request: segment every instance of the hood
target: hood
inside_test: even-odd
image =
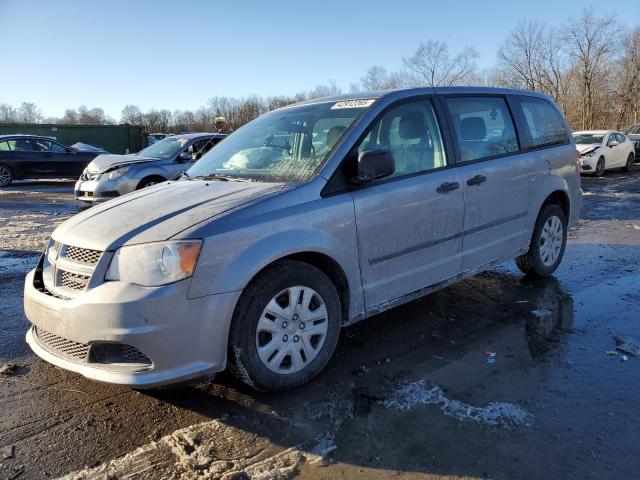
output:
[[[102,154],[95,157],[93,161],[88,165],[87,169],[92,172],[97,172],[102,173],[112,167],[127,164],[149,162],[159,160],[155,158],[139,156],[135,154],[122,155],[112,154]]]
[[[600,147],[601,147],[601,144],[576,144],[576,149],[582,154],[588,153],[595,150]]]
[[[185,230],[205,220],[220,216],[236,208],[247,205],[267,196],[273,195],[285,188],[284,184],[185,180],[160,184],[140,190],[86,210],[72,217],[60,225],[52,235],[55,240],[63,243],[85,248],[99,250],[112,250],[126,244],[134,244],[166,240]]]

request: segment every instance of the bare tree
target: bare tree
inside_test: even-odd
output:
[[[133,125],[139,125],[143,124],[143,116],[141,112],[139,107],[135,105],[127,105],[122,109],[121,116],[121,123],[127,123]]]
[[[332,79],[328,81],[328,85],[317,85],[314,89],[309,92],[308,97],[311,98],[315,98],[333,96],[341,94],[342,92],[341,88],[337,86],[336,81]]]
[[[17,112],[17,118],[19,122],[35,124],[36,123],[41,123],[43,116],[41,111],[36,104],[29,102],[23,102]]]
[[[417,76],[417,80],[422,84],[430,87],[458,85],[467,84],[469,79],[477,72],[476,60],[479,54],[473,47],[467,47],[452,58],[449,54],[448,46],[445,42],[432,40],[420,44],[413,56],[402,60],[407,69]]]
[[[390,77],[388,71],[384,67],[378,66],[371,66],[367,71],[365,75],[360,79],[360,84],[363,90],[377,90],[389,88],[389,81]]]
[[[3,102],[0,106],[0,123],[9,123],[16,122],[18,116],[16,110],[10,105]]]
[[[595,127],[594,108],[597,84],[603,81],[607,73],[616,44],[616,23],[614,18],[610,16],[596,17],[591,10],[586,9],[579,19],[570,21],[565,27],[566,34],[565,39],[567,52],[575,63],[576,72],[580,79],[581,107],[581,129],[590,129]]]
[[[617,102],[620,106],[615,126],[619,129],[624,128],[627,119],[631,122],[635,124],[640,121],[639,115],[640,105],[640,27],[636,27],[622,37],[622,58],[618,61],[618,66],[613,84]]]

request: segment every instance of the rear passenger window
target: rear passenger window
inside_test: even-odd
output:
[[[537,147],[569,143],[569,134],[559,113],[550,103],[542,99],[527,97],[519,97],[518,102],[522,110],[529,131],[530,139],[529,138],[530,147]]]
[[[365,138],[358,147],[358,154],[365,150],[388,149],[394,154],[396,168],[393,176],[397,177],[426,171],[446,166],[447,161],[440,129],[432,105],[430,101],[419,101],[401,105],[392,109],[373,125]]]
[[[9,144],[7,141],[3,141],[1,142],[0,143],[0,151],[9,151],[10,149]]]
[[[503,98],[482,97],[452,97],[444,99],[453,122],[462,162],[467,162],[518,151],[519,147],[514,125],[506,103]]]

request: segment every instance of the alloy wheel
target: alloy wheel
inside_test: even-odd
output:
[[[256,329],[256,346],[259,358],[265,367],[278,374],[289,374],[301,371],[315,359],[321,350],[328,333],[328,314],[326,305],[324,300],[316,291],[309,287],[297,285],[283,290],[278,293],[271,299],[263,310]]]
[[[2,166],[0,166],[0,186],[6,186],[10,184],[12,180],[12,176],[10,171],[6,167]]]

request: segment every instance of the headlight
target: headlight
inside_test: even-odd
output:
[[[126,166],[128,167],[121,167],[111,171],[106,174],[108,180],[115,180],[125,175],[126,173],[130,168],[130,166]]]
[[[595,149],[594,151],[590,151],[582,154],[581,157],[586,158],[592,157],[595,153]]]
[[[178,281],[191,276],[195,268],[202,244],[201,240],[176,241],[160,242],[121,247],[115,252],[105,276],[105,280],[121,280],[144,286],[158,286]]]

